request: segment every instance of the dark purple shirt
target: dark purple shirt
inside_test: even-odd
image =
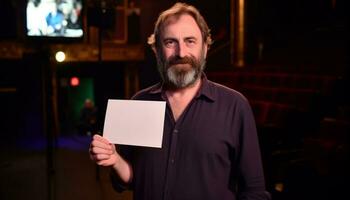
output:
[[[247,100],[238,92],[208,80],[204,74],[200,90],[176,122],[167,101],[162,149],[144,147],[120,146],[123,157],[131,163],[134,175],[131,187],[134,192],[134,200],[233,200],[237,199],[254,200],[268,199],[265,189],[264,177],[256,129],[251,109]],[[157,84],[136,94],[133,99],[138,100],[168,101],[161,84]],[[117,188],[122,188],[115,179],[112,184]]]

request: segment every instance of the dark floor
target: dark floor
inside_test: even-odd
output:
[[[98,167],[89,159],[88,148],[92,137],[74,134],[58,137],[55,141],[55,148],[50,158],[49,156],[45,138],[37,139],[27,139],[7,140],[2,137],[0,141],[0,200],[20,200],[25,199],[44,200],[132,200],[132,192],[116,193],[110,184],[109,169],[102,167]],[[303,145],[286,146],[286,144],[273,144],[261,140],[264,164],[266,172],[267,188],[272,195],[272,200],[308,200],[312,199],[325,200],[342,199],[341,196],[348,195],[346,191],[346,185],[348,174],[347,155],[346,145],[339,145],[331,144],[332,140],[328,139],[323,142],[319,139],[304,140]],[[51,159],[53,170],[48,169]],[[323,145],[330,149],[326,151]],[[331,127],[331,130],[340,130]],[[288,138],[289,143],[292,138]],[[332,151],[332,146],[336,147]],[[341,144],[345,143],[345,139]]]
[[[66,136],[57,139],[57,148],[53,154],[53,169],[51,179],[48,175],[47,152],[45,141],[39,139],[33,140],[24,140],[16,143],[20,145],[12,145],[0,153],[1,158],[0,163],[0,200],[6,200],[32,199],[39,200],[43,199],[66,200],[129,200],[132,196],[132,192],[125,192],[121,194],[114,191],[110,184],[108,168],[98,167],[89,159],[88,152],[88,148],[90,140],[90,136]]]

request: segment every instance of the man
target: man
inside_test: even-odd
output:
[[[89,135],[96,134],[98,131],[98,120],[97,122],[98,116],[97,109],[94,104],[94,102],[90,99],[86,99],[84,103],[83,107],[80,112],[80,117],[78,127],[79,134],[84,135]]]
[[[212,82],[208,80],[203,72],[205,65],[205,60],[211,41],[209,30],[207,25],[200,13],[192,6],[182,3],[178,3],[161,14],[155,26],[154,34],[148,39],[157,57],[159,71],[163,81],[136,94],[133,99],[144,100],[167,101],[164,129],[162,149],[142,147],[121,146],[118,154],[114,146],[105,139],[99,136],[94,136],[90,149],[90,156],[98,165],[111,166],[114,175],[112,181],[116,189],[121,190],[129,187],[134,189],[134,200],[168,200],[227,200],[244,199],[253,200],[269,198],[265,190],[264,179],[257,136],[254,119],[248,102],[241,94],[233,90]]]

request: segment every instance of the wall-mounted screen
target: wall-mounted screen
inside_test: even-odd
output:
[[[32,37],[73,38],[82,38],[84,34],[83,23],[83,0],[27,0],[26,15],[26,35]]]

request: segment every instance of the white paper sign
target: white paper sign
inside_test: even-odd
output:
[[[116,100],[110,99],[108,101],[104,125],[103,136],[112,143],[117,144],[152,147],[161,148],[162,144],[163,133],[166,101],[150,101],[128,100]]]

